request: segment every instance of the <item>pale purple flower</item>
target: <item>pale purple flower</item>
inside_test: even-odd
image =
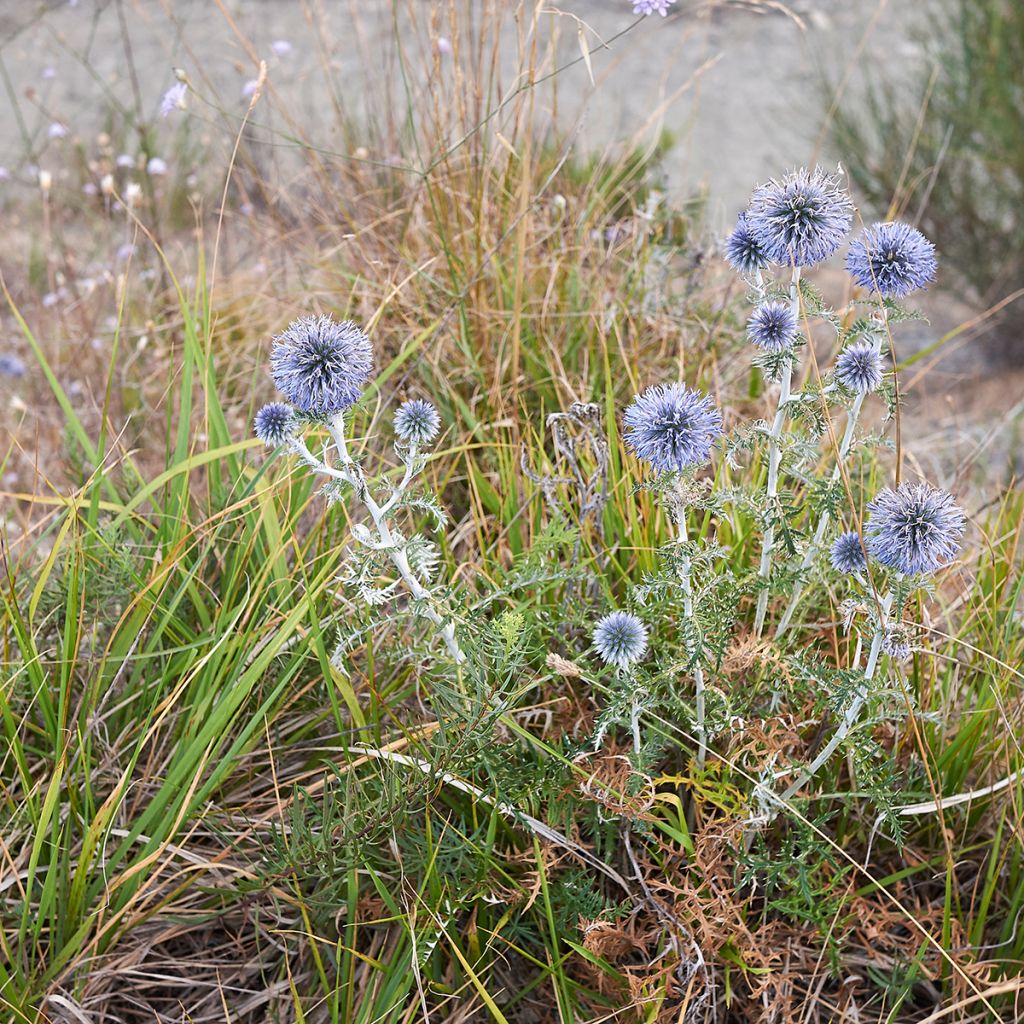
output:
[[[279,39],[271,42],[271,49],[274,54],[278,56],[284,56],[291,52],[292,48],[292,44],[287,40],[283,39]]]
[[[863,571],[866,567],[866,561],[860,535],[855,531],[851,531],[842,534],[835,540],[830,549],[830,561],[834,569],[845,574],[851,574]]]
[[[48,126],[47,133],[49,139],[54,140],[64,139],[68,134],[68,128],[63,124],[59,122],[53,122]]]
[[[776,300],[770,300],[759,305],[748,320],[747,333],[750,340],[756,345],[766,351],[775,354],[791,347],[798,334],[798,319],[790,303]]]
[[[52,80],[56,78],[57,74],[56,68],[52,66],[46,66],[41,71],[41,78],[44,80]]]
[[[250,99],[255,93],[259,84],[258,80],[254,79],[246,82],[243,87],[242,92],[243,98]]]
[[[883,381],[883,371],[881,355],[870,342],[858,342],[849,346],[841,352],[837,359],[835,369],[835,378],[846,389],[856,394],[867,394],[877,389]]]
[[[853,206],[847,193],[836,180],[817,167],[812,171],[801,169],[760,186],[753,193],[747,216],[750,229],[770,261],[785,266],[808,266],[823,262],[837,250],[848,231],[852,220]]]
[[[133,168],[136,164],[136,160],[131,154],[123,153],[118,155],[115,162],[118,168]]]
[[[186,83],[178,81],[165,92],[160,105],[160,116],[164,118],[168,117],[174,110],[178,109],[182,110],[186,109],[186,100],[188,89]]]
[[[669,8],[676,0],[631,0],[633,8],[633,13],[648,16],[654,14],[658,14],[665,18]]]
[[[452,53],[452,46],[451,42],[447,37],[439,36],[436,42],[436,46],[439,53],[444,57]]]
[[[0,165],[0,181],[6,181],[10,180],[11,175],[9,170],[6,166]]]
[[[276,447],[288,441],[295,433],[297,426],[295,412],[292,407],[284,403],[274,402],[263,406],[257,412],[254,419],[254,434],[269,447]]]
[[[648,635],[647,629],[639,618],[629,613],[617,611],[602,618],[597,624],[592,635],[593,646],[600,658],[606,663],[623,670],[642,658],[647,649]]]
[[[904,483],[895,490],[886,488],[866,507],[870,516],[866,526],[868,552],[885,566],[907,575],[934,572],[952,561],[957,555],[965,525],[965,513],[955,503],[952,496],[925,483]]]
[[[394,425],[396,433],[401,440],[407,443],[421,445],[429,443],[436,437],[440,429],[441,421],[438,411],[429,401],[414,399],[402,403],[396,411],[394,418]]]
[[[649,463],[657,472],[680,472],[688,466],[704,464],[709,460],[712,446],[722,432],[722,417],[709,396],[677,382],[666,385],[654,385],[635,397],[624,415],[625,441],[638,458]]]
[[[762,247],[755,237],[748,222],[748,216],[746,212],[739,214],[735,227],[725,242],[725,258],[736,271],[746,274],[767,268],[769,262]]]
[[[0,354],[0,376],[5,376],[13,378],[19,378],[24,376],[26,372],[26,367],[24,362],[17,356],[11,353]]]
[[[934,245],[917,229],[901,222],[883,222],[866,229],[851,245],[846,262],[846,268],[858,284],[887,298],[899,298],[924,287],[935,278],[937,263]]]
[[[372,350],[368,336],[352,321],[336,322],[328,315],[318,317],[308,316],[294,321],[283,333],[275,338],[271,354],[271,374],[279,390],[301,411],[318,416],[328,416],[352,406],[359,398],[373,367]]]
[[[161,176],[166,174],[168,169],[167,163],[162,159],[158,157],[153,157],[147,162],[146,169],[149,175],[154,176]]]

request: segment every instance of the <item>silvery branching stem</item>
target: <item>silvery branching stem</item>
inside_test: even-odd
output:
[[[348,452],[343,413],[337,413],[328,423],[340,464],[340,468],[331,467],[326,457],[319,459],[311,453],[301,438],[292,438],[290,448],[314,471],[349,484],[366,507],[374,524],[377,536],[366,538],[356,535],[356,540],[373,549],[385,551],[416,602],[414,609],[436,627],[454,660],[461,664],[467,659],[455,636],[454,623],[442,617],[434,606],[433,598],[414,573],[409,562],[404,539],[389,525],[388,516],[402,497],[414,475],[418,457],[415,444],[411,446],[407,457],[405,473],[389,499],[381,506],[371,493],[361,468]]]
[[[893,596],[891,591],[880,600],[879,615],[869,652],[862,685],[847,709],[835,732],[815,758],[777,799],[783,806],[790,801],[830,758],[855,725],[862,709],[868,698],[870,687],[878,661],[886,628],[888,614],[892,606]]]
[[[781,450],[780,440],[786,415],[786,407],[790,399],[793,365],[791,360],[787,359],[783,370],[777,409],[770,431],[769,440],[769,464],[766,494],[768,511],[772,512],[778,491]],[[759,637],[763,630],[769,594],[767,583],[770,572],[774,538],[774,525],[770,522],[765,528],[758,574],[763,583],[757,602],[754,626],[754,634]],[[790,289],[790,303],[794,315],[798,320],[800,313],[799,292],[800,266],[794,266],[792,274]]]
[[[851,448],[856,426],[862,406],[867,395],[859,392],[850,409],[843,438],[840,444],[836,463],[831,478],[834,483],[841,477],[843,463]],[[829,528],[831,517],[827,511],[822,513],[813,537],[804,554],[800,567],[803,574],[811,566]],[[798,579],[789,602],[776,630],[776,638],[780,637],[788,627],[802,596],[804,585],[802,579]],[[880,331],[872,340],[876,352],[880,351],[883,335]]]
[[[697,767],[702,768],[706,762],[707,748],[705,721],[706,711],[704,675],[695,641],[688,634],[687,641],[688,652],[693,662],[693,673],[695,689],[695,731],[698,742]],[[691,575],[691,559],[685,555],[680,568],[680,575],[684,604],[684,616],[690,625],[693,626],[693,597]],[[680,501],[675,509],[678,526],[678,543],[685,546],[688,539],[685,508]]]

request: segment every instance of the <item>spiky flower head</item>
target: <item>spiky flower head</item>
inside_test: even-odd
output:
[[[867,394],[875,390],[881,385],[883,378],[882,357],[870,342],[857,342],[844,349],[837,358],[835,369],[835,378],[846,389],[856,394]]]
[[[754,311],[747,323],[747,333],[750,340],[759,347],[771,353],[778,353],[791,347],[798,334],[798,319],[789,302],[770,300],[759,305]]]
[[[161,101],[159,112],[162,118],[166,118],[174,111],[178,109],[185,110],[188,87],[184,81],[178,81],[166,91]]]
[[[297,420],[294,409],[287,404],[275,402],[264,405],[258,410],[254,419],[254,434],[269,447],[276,447],[288,441],[295,433],[297,426]]]
[[[868,552],[884,565],[907,575],[933,572],[952,561],[959,551],[959,541],[965,526],[965,514],[955,503],[952,496],[925,483],[903,483],[895,490],[886,487],[867,507],[870,517],[866,526]]]
[[[750,227],[747,213],[740,214],[733,230],[725,242],[725,258],[734,269],[741,273],[747,274],[767,268],[769,262],[762,247],[755,237]]]
[[[683,471],[687,466],[703,464],[709,460],[712,446],[722,432],[722,416],[709,397],[676,381],[667,385],[653,385],[634,398],[624,415],[625,441],[638,458],[649,463],[657,472]]]
[[[297,319],[280,335],[275,338],[271,354],[271,374],[278,389],[301,411],[316,416],[325,416],[347,409],[358,400],[373,368],[372,349],[368,336],[352,321],[337,323],[328,315],[318,317],[308,316]]]
[[[595,627],[592,636],[593,646],[600,658],[607,664],[623,669],[642,658],[646,651],[648,638],[647,629],[639,618],[627,612],[617,611],[602,618]]]
[[[787,174],[780,180],[773,179],[754,190],[748,213],[748,223],[755,238],[770,261],[786,266],[811,266],[827,259],[838,249],[852,222],[853,207],[848,195],[835,178],[817,167],[812,171],[801,169]]]
[[[429,443],[437,436],[441,423],[439,413],[429,401],[414,399],[402,403],[396,411],[394,418],[394,425],[396,433],[401,440],[407,443],[421,445]]]
[[[648,16],[652,14],[660,14],[663,18],[667,15],[668,9],[676,0],[632,0],[633,13]]]
[[[883,222],[868,228],[852,243],[846,259],[846,268],[860,286],[888,298],[901,298],[913,291],[924,287],[935,278],[937,263],[934,245],[917,229],[901,222]]]
[[[908,659],[912,652],[912,644],[913,638],[909,630],[901,624],[894,624],[887,627],[884,632],[881,643],[881,651],[895,660],[900,661]]]
[[[830,560],[834,569],[845,574],[852,574],[863,571],[867,566],[860,535],[855,531],[842,533],[833,543],[830,550]]]

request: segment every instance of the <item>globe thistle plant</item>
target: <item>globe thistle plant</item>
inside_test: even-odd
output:
[[[883,565],[906,575],[930,574],[950,563],[957,555],[965,525],[965,515],[949,493],[936,489],[925,483],[904,483],[894,490],[886,488],[868,506],[869,518],[866,525],[869,553]]]
[[[700,466],[709,460],[712,447],[722,432],[722,417],[710,397],[681,383],[651,386],[634,398],[624,415],[625,442],[638,458],[646,462],[657,472],[681,472],[690,467]]]
[[[848,195],[835,178],[816,167],[813,171],[801,169],[758,187],[752,195],[747,219],[752,234],[770,261],[784,266],[795,267],[811,266],[823,262],[836,252],[849,230],[854,209]]]
[[[302,412],[315,417],[328,417],[349,408],[358,401],[373,369],[372,349],[368,336],[353,321],[335,322],[328,314],[318,317],[308,316],[297,319],[280,335],[275,338],[271,354],[271,373],[276,386],[289,401]]]
[[[912,292],[923,288],[936,277],[937,263],[934,245],[917,229],[901,222],[883,222],[868,228],[852,243],[846,259],[846,268],[859,285],[886,298],[901,298]]]
[[[883,379],[882,357],[877,347],[870,342],[857,342],[844,349],[836,360],[835,371],[835,380],[848,391],[858,395],[865,395],[878,389]]]
[[[798,318],[790,303],[772,300],[763,303],[755,309],[747,324],[747,333],[750,340],[756,345],[769,353],[778,354],[792,346],[797,337],[799,324]]]
[[[739,215],[736,225],[725,242],[725,258],[736,271],[743,274],[758,274],[769,266],[769,261],[762,246],[755,236],[750,226],[748,216],[745,212]]]
[[[396,411],[394,418],[395,431],[400,440],[408,444],[423,446],[434,440],[439,433],[441,422],[437,409],[428,401],[417,399],[403,402]]]
[[[600,619],[593,630],[592,641],[594,648],[601,660],[619,670],[625,670],[643,657],[647,650],[648,632],[642,621],[636,616],[627,612],[616,611]]]
[[[269,447],[276,447],[284,444],[292,438],[299,426],[294,409],[287,404],[275,402],[264,405],[255,414],[253,427],[255,435]]]
[[[861,537],[856,531],[842,533],[834,542],[830,550],[830,561],[833,568],[837,571],[844,574],[856,574],[864,571],[867,565]]]
[[[388,602],[402,585],[413,598],[412,610],[433,624],[456,663],[466,659],[455,635],[454,623],[429,588],[437,562],[436,546],[421,536],[406,537],[394,516],[405,507],[430,512],[439,526],[445,516],[434,498],[409,495],[408,488],[427,463],[417,448],[436,437],[441,420],[431,403],[420,400],[403,403],[396,414],[395,430],[405,447],[396,448],[406,465],[404,474],[384,501],[376,496],[385,479],[369,484],[361,464],[348,451],[345,412],[359,399],[373,366],[369,337],[352,322],[337,323],[328,316],[299,318],[274,340],[270,368],[275,383],[292,405],[276,402],[259,409],[254,422],[254,433],[269,446],[285,445],[315,473],[328,478],[327,497],[341,501],[349,489],[364,503],[373,526],[355,522],[351,530],[357,546],[348,553],[345,578],[372,607]],[[325,422],[334,446],[325,446],[321,457],[312,453],[303,436],[305,428]],[[398,572],[395,580],[382,586],[378,583],[386,569]]]

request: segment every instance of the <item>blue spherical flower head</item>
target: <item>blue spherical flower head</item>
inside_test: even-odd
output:
[[[659,14],[663,17],[665,17],[671,4],[675,3],[675,0],[632,0],[633,13],[648,16],[654,14]]]
[[[625,441],[638,458],[647,462],[658,472],[682,471],[688,466],[703,464],[709,460],[712,446],[722,432],[722,416],[709,397],[680,383],[652,386],[634,398],[624,415]]]
[[[965,515],[949,493],[936,489],[925,483],[904,483],[895,490],[886,488],[867,507],[870,517],[866,526],[868,552],[885,566],[907,575],[934,572],[955,559],[960,547],[959,542],[965,527]]]
[[[295,321],[280,335],[275,338],[271,354],[271,374],[278,389],[301,411],[314,416],[327,416],[347,409],[358,400],[373,368],[372,348],[368,336],[352,321],[337,323],[328,315],[317,317],[303,317]]]
[[[254,434],[269,447],[276,447],[287,442],[294,435],[298,425],[294,409],[288,405],[276,402],[265,405],[258,410],[254,419]]]
[[[848,231],[852,220],[853,207],[848,195],[833,178],[819,168],[809,171],[802,169],[788,174],[779,181],[772,180],[754,190],[748,214],[748,224],[755,238],[770,261],[785,266],[809,266],[825,261],[837,250]]]
[[[402,403],[396,411],[394,418],[395,431],[399,438],[406,443],[421,445],[429,443],[437,436],[441,423],[439,413],[432,404],[424,400],[415,399]]]
[[[863,232],[851,245],[846,261],[846,268],[858,284],[887,298],[900,298],[927,285],[935,277],[937,265],[934,245],[919,231],[907,224],[896,222],[877,223]]]
[[[769,262],[762,247],[755,237],[750,227],[746,213],[741,213],[733,230],[725,241],[725,258],[734,269],[743,274],[748,274],[768,268]]]
[[[856,531],[842,533],[833,543],[830,550],[830,560],[834,569],[845,574],[852,574],[863,571],[866,567],[866,561],[860,536]]]
[[[592,640],[594,648],[603,661],[619,669],[623,669],[642,658],[647,648],[648,633],[645,626],[639,618],[629,613],[619,611],[607,615],[598,622],[593,632]]]
[[[835,369],[835,378],[844,388],[856,394],[867,394],[876,390],[881,385],[883,378],[883,369],[881,355],[870,342],[858,342],[849,346],[841,352],[837,359]]]
[[[757,307],[748,321],[747,328],[748,337],[756,345],[768,352],[776,354],[791,347],[798,334],[798,319],[789,303],[775,300],[771,300],[763,303]]]

